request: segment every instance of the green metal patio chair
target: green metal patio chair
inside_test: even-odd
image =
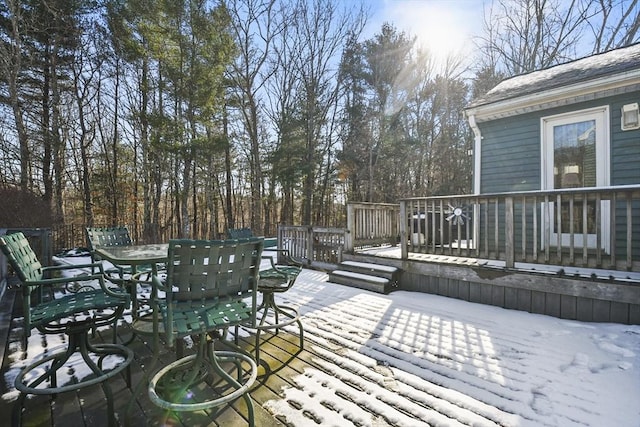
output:
[[[248,391],[257,377],[257,365],[250,355],[224,339],[228,328],[241,324],[255,325],[256,299],[259,266],[263,247],[262,239],[251,239],[202,241],[192,240],[169,240],[167,277],[164,283],[156,276],[152,278],[156,286],[166,288],[166,298],[154,300],[159,308],[159,318],[164,327],[166,345],[172,347],[178,339],[188,336],[194,336],[197,343],[197,353],[182,358],[159,370],[148,383],[149,398],[157,405],[165,409],[177,411],[196,411],[223,406],[242,396],[247,404],[250,425],[254,425],[253,405]],[[221,341],[234,350],[214,350],[214,344]],[[237,374],[235,378],[224,369],[228,365],[235,366]],[[159,345],[156,339],[154,347]]]
[[[105,268],[104,272],[108,281],[118,284],[129,290],[132,304],[132,315],[135,320],[149,313],[150,309],[148,301],[150,291],[148,286],[143,285],[149,281],[142,280],[134,281],[132,276],[136,273],[145,273],[150,277],[152,270],[152,266],[148,265],[138,266],[136,272],[129,266],[116,265],[112,268]],[[96,253],[96,249],[103,247],[124,246],[130,246],[134,243],[126,226],[116,226],[112,227],[89,227],[85,228],[87,243],[93,263],[101,261],[100,256]],[[167,267],[163,266],[156,266],[156,270],[163,270]],[[139,284],[143,289],[138,289]]]
[[[259,322],[255,325],[256,335],[256,341],[255,350],[256,360],[260,361],[260,335],[263,330],[275,330],[276,334],[284,327],[294,323],[298,324],[299,334],[299,345],[301,350],[303,349],[304,331],[298,310],[294,306],[276,303],[275,294],[286,292],[292,287],[302,270],[303,263],[293,258],[287,248],[268,248],[278,254],[278,261],[274,262],[273,256],[263,254],[262,258],[270,261],[270,268],[260,270],[259,275],[258,290],[262,295],[262,300],[257,309]],[[251,230],[247,228],[230,229],[226,232],[229,238],[251,235]]]
[[[256,359],[260,361],[260,335],[262,330],[275,330],[277,334],[281,328],[296,323],[299,330],[299,348],[303,350],[304,332],[298,309],[292,306],[276,303],[275,294],[287,292],[294,284],[302,269],[302,263],[291,257],[287,249],[275,249],[282,254],[280,258],[285,260],[285,264],[276,264],[271,256],[262,256],[269,259],[272,268],[259,271],[258,291],[262,294],[262,300],[257,309],[259,321],[256,327],[256,344],[255,349]]]
[[[231,239],[252,238],[255,237],[253,233],[250,228],[244,227],[242,228],[231,228],[227,230],[227,236],[230,240]]]
[[[68,338],[67,348],[62,351],[47,354],[24,367],[15,379],[15,386],[21,395],[15,407],[14,424],[20,424],[24,397],[28,395],[52,395],[72,391],[100,383],[106,397],[109,426],[115,425],[113,397],[107,380],[127,368],[133,359],[133,352],[125,346],[116,344],[94,344],[90,341],[89,332],[103,326],[113,326],[130,304],[129,295],[107,287],[100,264],[88,264],[42,267],[23,232],[0,236],[0,247],[21,282],[25,338],[25,342],[34,327],[44,334],[66,334]],[[81,371],[78,364],[78,354],[92,373],[84,378],[70,378],[63,384],[58,384],[64,377],[68,367],[73,366],[77,376]],[[68,269],[90,268],[98,273],[69,276]],[[73,282],[81,282],[86,284],[75,288],[78,292],[69,292],[67,285]]]
[[[94,251],[101,247],[124,246],[131,246],[133,242],[126,226],[117,226],[115,227],[85,227],[87,245],[89,249],[93,263],[100,261],[100,256]],[[104,270],[110,280],[124,285],[128,279],[124,276],[132,274],[128,266],[114,266],[114,268]]]

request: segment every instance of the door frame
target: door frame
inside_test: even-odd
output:
[[[541,149],[541,190],[549,190],[554,189],[554,152],[553,127],[582,121],[595,120],[596,126],[596,184],[595,188],[605,188],[610,186],[610,122],[609,105],[568,112],[560,114],[542,117],[540,127]],[[541,229],[542,235],[541,242],[544,247],[551,247],[557,242],[558,236],[553,230],[553,226],[555,219],[555,202],[549,202],[549,207],[542,203],[542,217],[543,225]],[[601,215],[600,227],[602,235],[601,246],[608,253],[610,249],[610,201],[601,201],[600,211]],[[574,232],[574,247],[583,247],[583,236],[581,232]],[[591,249],[597,247],[596,234],[589,234],[587,238],[587,247]],[[569,246],[569,233],[562,233],[561,242],[562,247]],[[547,227],[551,228],[551,240],[547,243]]]

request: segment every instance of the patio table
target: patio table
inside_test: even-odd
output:
[[[134,323],[132,327],[134,331],[146,333],[152,333],[146,328],[136,328],[137,312],[137,289],[136,282],[144,282],[138,279],[139,274],[136,270],[143,265],[151,265],[151,275],[158,275],[158,269],[156,265],[166,263],[168,256],[168,243],[161,243],[159,244],[150,244],[123,246],[115,246],[103,247],[96,249],[96,253],[104,259],[116,265],[126,265],[131,267],[132,274],[130,291],[131,293],[131,299],[134,306],[134,311],[133,315]],[[153,301],[156,296],[157,289],[152,290],[150,305]]]
[[[140,274],[136,270],[143,265],[151,265],[152,274],[157,276],[157,264],[168,262],[168,243],[160,244],[151,244],[124,246],[115,246],[96,249],[96,253],[104,259],[114,264],[131,266],[132,272],[132,278],[131,289],[132,301],[137,301],[137,282],[145,282],[139,279]],[[155,370],[160,346],[159,341],[162,332],[157,303],[157,289],[153,285],[150,298],[151,313],[140,317],[134,315],[131,327],[133,334],[132,341],[136,334],[151,335],[153,354],[152,362],[133,392],[125,412],[125,417],[128,417],[135,401],[142,388],[149,380],[150,373]],[[182,349],[178,348],[178,354],[182,353]]]
[[[132,278],[136,275],[138,268],[143,265],[151,265],[151,274],[158,275],[157,265],[167,262],[168,250],[168,244],[162,243],[160,244],[151,244],[120,246],[110,246],[98,248],[95,251],[99,256],[115,265],[126,265],[131,267]],[[135,321],[137,319],[138,309],[137,287],[135,283],[131,283],[130,290],[132,305],[133,305],[132,314]]]
[[[168,244],[162,243],[160,244],[148,244],[140,245],[120,246],[102,247],[95,250],[100,256],[114,264],[128,265],[135,269],[139,266],[151,264],[154,269],[156,264],[166,262],[168,254]]]
[[[132,315],[133,321],[131,327],[133,332],[142,334],[153,335],[157,334],[158,323],[157,314],[153,307],[155,298],[157,298],[157,289],[152,289],[150,298],[151,314],[147,314],[143,316],[138,316],[138,304],[137,287],[136,283],[144,281],[138,279],[139,275],[138,268],[144,265],[151,265],[151,275],[158,275],[158,264],[166,263],[168,256],[168,243],[161,243],[157,244],[150,244],[119,246],[112,246],[97,248],[96,252],[99,256],[115,265],[126,265],[131,267],[132,277],[130,288],[131,299],[132,303]]]

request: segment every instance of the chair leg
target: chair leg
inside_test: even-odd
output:
[[[14,405],[12,416],[12,427],[18,427],[22,426],[22,417],[24,402],[26,395],[25,393],[20,393],[19,396]]]
[[[115,344],[117,343],[117,326],[118,318],[114,319],[112,329],[113,338],[112,339],[112,343]]]
[[[153,356],[150,364],[145,367],[143,376],[136,386],[132,393],[132,395],[125,409],[124,421],[125,425],[129,425],[130,415],[137,398],[144,387],[149,385],[150,377],[151,373],[155,371],[156,366],[159,360],[160,342],[159,334],[157,329],[158,319],[157,320],[158,307],[156,306],[152,315],[154,318],[153,322],[156,326],[153,331],[152,338],[151,337],[153,352]],[[134,331],[131,341],[135,338],[135,333]]]
[[[295,322],[298,326],[299,330],[299,346],[302,351],[303,347],[303,326],[297,309],[284,305],[278,305],[275,301],[275,293],[269,290],[263,290],[263,300],[259,307],[263,312],[256,330],[256,335],[255,354],[256,360],[260,361],[260,337],[262,330],[275,330],[275,334],[278,334],[279,330],[284,327]],[[269,310],[272,310],[275,323],[269,326],[265,323]],[[287,319],[280,321],[280,315]]]
[[[33,363],[24,368],[17,376],[14,383],[15,388],[21,392],[21,399],[28,394],[41,395],[50,395],[54,397],[59,393],[78,390],[91,385],[100,384],[105,394],[107,401],[108,426],[115,426],[115,415],[112,390],[106,381],[128,368],[134,356],[132,351],[124,346],[116,344],[99,344],[94,346],[90,344],[89,336],[92,326],[88,324],[68,333],[68,347],[63,351],[52,354]],[[94,377],[75,383],[58,386],[57,381],[57,371],[64,366],[71,356],[77,352],[79,352],[84,362],[94,373]],[[90,352],[99,355],[98,362],[101,366],[104,357],[111,354],[119,354],[125,359],[122,363],[108,372],[103,372],[100,366],[93,361],[89,355]],[[14,420],[19,423],[21,419],[22,406],[21,401],[16,407],[19,412],[14,413]],[[40,376],[27,383],[26,378],[32,373],[45,370]],[[42,388],[37,387],[48,378],[50,382],[50,387]],[[51,361],[48,369],[41,368]]]
[[[106,397],[107,405],[108,426],[111,427],[115,426],[114,411],[113,398],[113,394],[109,386],[106,381],[102,381],[100,385]],[[86,340],[81,342],[79,346],[81,355],[85,362],[96,376],[104,375],[102,371],[91,359],[88,354],[90,345]],[[101,364],[103,355],[99,359],[99,363]]]
[[[269,310],[273,309],[274,303],[274,296],[273,292],[269,291],[262,291],[262,301],[259,307],[257,308],[256,313],[259,313],[262,309],[262,314],[260,317],[260,321],[257,327],[256,332],[255,355],[256,361],[260,361],[260,337],[262,330],[267,329],[272,329],[275,327],[271,325],[265,325],[266,319],[268,315]],[[278,324],[278,320],[276,316],[276,324]]]
[[[108,346],[103,345],[99,347],[93,345],[88,340],[85,345],[87,349],[87,358],[83,352],[83,357],[88,366],[92,361],[88,357],[88,352],[100,355],[98,359],[98,364],[97,366],[100,372],[102,371],[102,363],[105,357],[113,354],[113,349],[116,348],[117,349],[122,347],[122,346],[115,344],[115,346]],[[129,362],[125,369],[125,380],[128,388],[131,389],[131,368]],[[108,348],[111,348],[111,351],[108,351]],[[97,374],[95,370],[94,373]]]
[[[273,306],[274,312],[282,314],[286,317],[293,320],[297,323],[299,330],[299,346],[302,351],[303,348],[303,339],[304,331],[302,323],[299,317],[298,311],[292,307],[280,305],[277,305],[274,300]],[[289,321],[283,322],[282,326],[292,323],[290,319]],[[278,318],[276,313],[276,323],[278,324]],[[280,328],[276,329],[276,333],[280,330],[278,329]]]
[[[255,426],[252,400],[248,395],[249,389],[257,379],[257,366],[252,357],[244,352],[214,350],[213,343],[207,343],[207,335],[203,333],[200,337],[200,344],[198,348],[198,354],[187,356],[174,362],[158,371],[149,382],[148,393],[153,403],[165,409],[176,411],[196,411],[223,406],[241,397],[247,402],[250,426]],[[206,367],[207,372],[222,379],[231,386],[234,390],[228,393],[206,401],[194,403],[186,403],[169,400],[167,396],[162,396],[162,391],[163,377],[171,377],[175,371],[183,372],[190,369],[196,372],[201,372],[200,365],[202,361],[207,362]],[[226,362],[235,363],[238,368],[238,380],[225,371],[220,364]],[[186,390],[192,386],[198,375],[188,376],[184,384]],[[249,363],[249,369],[245,372],[241,367],[242,362]],[[172,388],[177,391],[177,386]],[[245,378],[247,373],[249,377]]]

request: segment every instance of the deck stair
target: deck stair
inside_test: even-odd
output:
[[[348,286],[355,287],[386,294],[393,290],[397,285],[399,270],[395,267],[376,264],[353,261],[344,261],[339,264],[337,269],[329,272],[329,282],[341,284]]]

